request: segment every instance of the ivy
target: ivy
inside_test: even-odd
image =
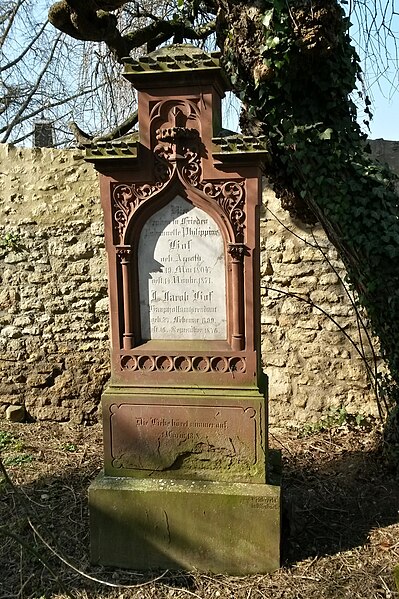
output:
[[[352,288],[356,290],[359,303],[366,308],[373,331],[379,338],[383,356],[389,368],[389,377],[379,377],[380,391],[389,396],[392,405],[399,406],[399,204],[395,186],[397,179],[389,169],[374,162],[369,154],[366,139],[356,120],[356,108],[351,95],[362,75],[358,57],[349,37],[349,21],[337,0],[313,0],[311,11],[307,0],[263,1],[259,16],[258,30],[261,41],[258,53],[252,52],[248,58],[233,37],[224,50],[227,71],[234,74],[234,88],[248,107],[246,127],[252,132],[253,122],[260,123],[259,132],[268,136],[272,165],[271,175],[284,207],[288,206],[293,215],[320,221],[338,250],[347,269]],[[366,98],[366,107],[369,113],[370,100]]]

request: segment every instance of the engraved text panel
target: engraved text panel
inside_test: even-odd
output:
[[[170,203],[150,217],[143,227],[140,238],[138,252],[141,330],[143,340],[154,339],[221,340],[226,339],[226,296],[224,243],[218,226],[209,215],[199,208],[193,206],[178,195]]]

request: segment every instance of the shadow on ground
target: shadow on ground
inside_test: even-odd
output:
[[[373,528],[387,526],[398,521],[399,497],[399,484],[393,473],[388,471],[378,450],[356,451],[349,450],[350,439],[338,445],[326,435],[302,441],[292,439],[283,451],[284,459],[283,473],[284,521],[282,541],[282,561],[287,567],[308,558],[332,555],[365,544]],[[4,575],[0,585],[0,597],[30,596],[36,594],[39,586],[43,595],[51,593],[64,593],[66,588],[87,592],[97,586],[64,565],[33,533],[27,521],[28,511],[34,524],[48,542],[79,569],[115,584],[140,584],[153,579],[155,574],[133,574],[119,570],[91,566],[89,562],[89,543],[87,489],[99,468],[101,456],[94,453],[79,467],[66,467],[62,464],[52,463],[51,472],[25,483],[23,468],[11,469],[10,474],[17,481],[18,494],[4,482],[0,486],[0,519],[4,526],[26,544],[22,547],[18,540],[4,534],[0,544],[0,561]],[[167,575],[161,580],[172,587],[193,588],[193,578],[189,575]],[[40,472],[40,456],[34,458]]]
[[[353,452],[347,451],[338,457],[332,452],[321,459],[316,446],[314,454],[309,453],[306,460],[303,455],[285,457],[284,471],[283,563],[289,565],[310,557],[332,555],[362,545],[367,542],[370,532],[375,528],[384,527],[399,521],[399,482],[394,473],[387,468],[380,451]]]

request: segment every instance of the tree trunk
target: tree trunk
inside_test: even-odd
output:
[[[361,75],[358,58],[351,44],[348,32],[349,23],[336,0],[313,0],[312,5],[304,0],[289,3],[225,0],[219,0],[219,8],[217,34],[227,70],[244,107],[241,123],[244,132],[269,136],[272,168],[269,174],[283,205],[294,215],[306,220],[320,221],[341,256],[360,302],[366,309],[373,331],[379,338],[383,356],[389,366],[391,376],[374,381],[383,395],[391,400],[391,406],[399,405],[399,220],[398,197],[395,191],[395,176],[384,167],[374,163],[366,150],[367,144],[356,120],[356,110],[350,95]]]

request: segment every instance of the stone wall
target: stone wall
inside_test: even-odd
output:
[[[25,404],[28,413],[34,418],[61,420],[73,419],[81,422],[95,418],[102,388],[109,372],[107,309],[107,286],[101,210],[99,203],[97,177],[92,167],[83,162],[80,155],[74,151],[23,149],[2,145],[0,149],[1,172],[0,177],[1,217],[0,240],[0,272],[1,280],[0,303],[0,360],[1,364],[0,403],[2,411],[9,404]]]
[[[270,381],[270,404],[274,424],[282,423],[294,425],[300,422],[320,419],[320,415],[332,408],[343,408],[352,413],[374,413],[376,407],[373,396],[370,391],[363,363],[346,334],[358,345],[359,337],[355,313],[342,282],[345,272],[334,248],[328,242],[323,231],[319,228],[312,229],[294,222],[280,206],[272,191],[265,188],[265,215],[262,227],[262,349],[264,365]]]
[[[24,405],[32,418],[89,422],[96,420],[102,388],[109,375],[109,356],[106,266],[97,177],[91,165],[86,164],[76,150],[23,149],[2,145],[0,149],[1,170],[0,175],[1,218],[0,223],[0,367],[0,414],[10,405]],[[344,273],[335,252],[320,229],[313,230],[293,221],[280,207],[269,187],[265,183],[265,207],[262,225],[262,330],[263,336],[262,347],[265,369],[270,378],[270,421],[276,425],[298,424],[319,418],[329,407],[343,407],[353,413],[375,413],[376,409],[361,360],[343,332],[326,314],[336,320],[347,335],[357,338],[356,319],[340,280]],[[399,169],[399,143],[377,141],[376,153]],[[324,252],[317,248],[313,235]]]
[[[329,410],[344,408],[352,414],[377,414],[377,404],[367,378],[364,363],[359,353],[363,351],[370,363],[373,364],[373,352],[364,333],[360,340],[357,318],[347,288],[343,283],[346,273],[334,247],[329,242],[321,227],[310,227],[292,219],[282,207],[266,183],[264,197],[264,212],[262,222],[262,350],[264,366],[270,380],[270,410],[272,424],[296,425],[306,421],[316,421]],[[370,142],[373,154],[380,161],[388,164],[399,174],[399,142],[380,140]],[[374,339],[374,351],[378,352]]]

